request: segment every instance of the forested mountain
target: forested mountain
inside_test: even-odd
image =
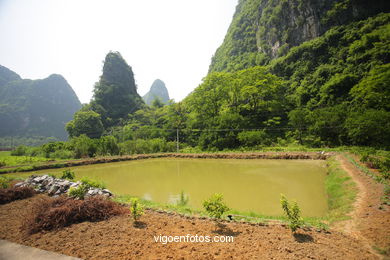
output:
[[[128,116],[145,106],[144,102],[137,92],[137,90],[132,69],[123,58],[119,52],[110,52],[106,55],[103,67],[103,72],[99,80],[94,87],[94,94],[91,102],[74,115],[74,119],[67,124],[66,129],[71,137],[85,134],[90,137],[100,137],[104,130],[114,126],[120,125],[124,123]]]
[[[390,8],[389,1],[383,0],[374,0],[370,1],[362,0],[311,0],[307,1],[299,0],[240,0],[236,9],[233,19],[223,43],[218,49],[213,57],[209,70],[212,71],[234,71],[258,65],[266,65],[271,59],[285,55],[291,47],[297,46],[304,42],[318,37],[322,35],[331,28],[335,26],[349,24],[350,22],[363,20],[376,15],[382,12],[389,12]]]
[[[162,80],[158,79],[156,79],[153,83],[150,89],[143,97],[143,99],[148,106],[152,105],[152,104],[155,99],[159,99],[163,104],[167,104],[170,98],[169,99],[169,94],[164,82]]]
[[[283,140],[296,140],[300,143],[313,146],[364,145],[383,147],[390,147],[390,94],[389,90],[390,82],[390,24],[389,3],[384,1],[291,1],[243,0],[239,3],[224,42],[213,57],[209,74],[198,88],[183,101],[189,112],[189,127],[212,129],[231,129],[231,132],[202,132],[198,137],[203,148],[218,148],[235,147],[246,142],[266,145]],[[257,131],[242,131],[238,129],[253,129]],[[260,64],[266,67],[255,67]]]
[[[60,139],[67,139],[67,134],[64,128],[65,124],[72,118],[74,112],[80,109],[81,105],[74,91],[64,78],[60,75],[54,74],[45,79],[37,80],[21,79],[19,75],[3,66],[0,66],[0,134],[1,137],[7,136],[32,137],[36,136],[53,137]]]

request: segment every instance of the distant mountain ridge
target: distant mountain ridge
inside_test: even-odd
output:
[[[162,80],[158,79],[156,79],[153,83],[150,89],[143,97],[144,100],[147,105],[151,105],[155,99],[159,98],[158,99],[165,104],[167,104],[170,99],[169,95],[168,90],[165,85],[165,84]]]
[[[0,65],[0,137],[9,136],[27,136],[31,137],[35,136],[54,137],[63,140],[67,139],[67,134],[64,128],[66,123],[72,119],[73,114],[81,108],[81,104],[77,96],[72,88],[62,75],[53,74],[46,78],[37,80],[23,79],[16,73],[5,67]]]

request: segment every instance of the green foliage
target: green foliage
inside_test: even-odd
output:
[[[71,145],[73,148],[75,156],[75,158],[93,157],[96,154],[97,148],[96,142],[94,140],[83,134],[79,136],[71,139]]]
[[[368,110],[363,110],[352,112],[345,122],[345,127],[347,131],[347,134],[353,144],[358,145],[365,145],[370,146],[381,147],[385,148],[390,146],[390,111],[367,109]]]
[[[68,195],[71,197],[79,199],[84,199],[86,193],[88,192],[89,188],[88,186],[82,183],[77,187],[71,187],[68,192]]]
[[[13,181],[17,180],[21,180],[22,179],[18,177],[4,176],[0,176],[0,188],[10,188],[10,183]]]
[[[101,116],[97,113],[93,111],[80,111],[74,114],[74,119],[66,124],[66,129],[70,137],[77,137],[83,134],[91,138],[98,138],[103,134],[104,128],[101,120]]]
[[[65,170],[64,170],[62,174],[61,179],[63,179],[74,180],[75,176],[75,173],[69,169]]]
[[[144,213],[144,209],[142,204],[140,203],[138,198],[131,198],[130,205],[131,203],[130,209],[134,222],[138,221],[138,220]]]
[[[113,136],[104,136],[100,138],[98,143],[97,152],[98,155],[118,155],[119,153],[119,147],[116,138]]]
[[[297,203],[295,202],[292,203],[288,202],[287,198],[282,194],[281,195],[281,200],[280,200],[282,208],[284,211],[289,221],[289,225],[290,229],[294,232],[299,228],[303,226],[304,224],[303,220],[300,213],[300,209]]]
[[[328,171],[326,180],[325,185],[326,191],[328,195],[328,201],[329,211],[327,219],[330,222],[337,220],[347,219],[348,214],[353,208],[353,203],[355,200],[357,192],[357,188],[356,185],[348,174],[340,167],[340,163],[334,158],[327,160],[327,167]]]
[[[95,83],[93,100],[91,103],[91,109],[101,115],[103,124],[105,128],[119,124],[120,120],[126,117],[142,107],[143,102],[136,90],[136,86],[132,69],[126,62],[120,54],[119,52],[109,52],[106,56],[103,67],[103,73],[100,78],[99,82]]]
[[[218,219],[220,219],[223,214],[229,210],[229,209],[226,205],[223,200],[223,195],[221,194],[217,194],[217,193],[213,195],[208,199],[204,201],[203,202],[203,206],[206,211],[210,217]]]
[[[68,193],[69,196],[72,197],[80,199],[84,199],[84,198],[86,194],[90,188],[96,188],[105,189],[106,187],[107,186],[103,183],[98,181],[92,180],[86,177],[83,177],[81,180],[81,184],[77,187],[71,187]],[[70,176],[74,177],[75,176],[71,174],[68,176]]]
[[[181,191],[179,199],[177,203],[178,206],[182,206],[182,207],[187,205],[189,200],[188,196],[185,195],[184,191]]]
[[[261,145],[265,145],[269,144],[269,139],[267,135],[264,130],[261,130],[257,131],[244,131],[239,133],[238,135],[238,139],[242,145],[250,147],[252,146]]]
[[[84,177],[81,179],[81,183],[87,187],[88,189],[91,188],[95,188],[104,189],[106,188],[106,184],[103,183],[103,182],[90,179],[88,177]]]
[[[176,143],[174,142],[168,142],[164,139],[160,138],[155,138],[148,140],[140,139],[125,141],[126,142],[120,144],[120,153],[123,154],[145,154],[149,153],[168,152],[175,152],[176,150]]]
[[[27,151],[27,147],[23,145],[19,145],[21,146],[16,147],[16,149],[11,152],[11,155],[16,156],[21,156],[26,155]]]

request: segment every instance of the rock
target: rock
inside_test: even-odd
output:
[[[76,189],[81,183],[80,181],[76,182],[68,181],[70,180],[59,179],[46,175],[42,176],[32,176],[27,179],[23,182],[18,182],[20,183],[15,184],[15,187],[19,187],[30,186],[34,187],[35,190],[39,192],[46,193],[51,196],[58,196],[67,193],[71,187]],[[109,190],[105,189],[95,188],[90,188],[85,196],[91,196],[102,195],[108,197],[113,195]]]
[[[18,183],[17,183],[13,186],[16,187],[24,187],[25,183],[26,182],[20,182]]]
[[[56,185],[54,185],[48,190],[48,194],[50,195],[54,195],[60,187]]]

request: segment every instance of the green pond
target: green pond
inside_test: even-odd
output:
[[[281,215],[280,194],[284,194],[289,198],[297,201],[304,216],[324,216],[328,210],[327,197],[325,189],[326,165],[324,161],[316,160],[262,160],[250,159],[246,160],[238,159],[188,159],[162,158],[83,166],[71,168],[75,171],[77,179],[86,176],[92,179],[103,181],[111,191],[117,194],[127,194],[162,203],[176,203],[182,190],[189,198],[189,206],[196,209],[202,209],[202,201],[209,197],[214,193],[222,193],[228,206],[241,212],[254,212],[260,214],[272,216]],[[37,174],[60,173],[63,169],[38,171]]]

